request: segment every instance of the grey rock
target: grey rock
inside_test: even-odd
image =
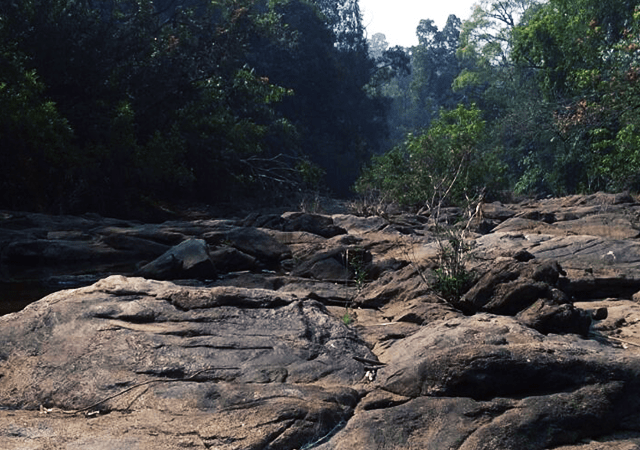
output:
[[[255,270],[259,268],[259,264],[256,258],[232,247],[222,247],[208,253],[216,269],[220,273],[224,273],[249,270]]]
[[[481,423],[490,421],[492,417],[498,415],[499,409],[489,404],[485,405],[468,398],[434,398],[422,397],[399,404],[382,407],[359,411],[343,430],[339,432],[331,442],[317,447],[320,450],[379,449],[422,449],[437,450],[454,448],[458,449],[460,445]],[[387,427],[386,424],[395,424]]]
[[[160,280],[181,279],[212,279],[216,277],[216,270],[209,254],[207,245],[205,241],[200,239],[190,239],[172,248],[153,261],[145,265],[139,269],[138,275],[147,278]]]
[[[2,251],[2,262],[8,265],[25,266],[49,266],[64,265],[68,266],[74,264],[92,262],[97,264],[105,262],[112,262],[123,259],[123,253],[104,244],[96,241],[82,241],[78,240],[68,241],[41,239],[29,239],[25,240],[19,239],[8,243]],[[130,259],[132,255],[127,253],[125,258]]]
[[[512,208],[506,207],[500,202],[494,202],[492,203],[484,203],[481,208],[482,216],[487,219],[495,219],[501,221],[506,220],[516,215],[516,211]]]
[[[561,334],[564,333],[575,333],[586,337],[589,333],[592,320],[592,314],[587,311],[579,309],[570,304],[559,304],[542,299],[539,299],[529,307],[519,312],[516,317],[520,322],[544,334],[553,333]],[[606,310],[603,318],[606,318]]]
[[[556,286],[562,270],[556,262],[535,262],[523,263],[512,260],[507,260],[493,266],[491,270],[482,276],[478,281],[459,301],[461,308],[467,312],[483,311],[507,315],[514,315],[540,298],[551,298],[553,294],[552,289]]]
[[[285,221],[283,227],[283,231],[304,231],[324,237],[329,238],[347,233],[345,229],[335,225],[333,220],[330,216],[326,216],[317,214],[301,213],[293,212],[295,213],[286,213],[282,216]]]
[[[203,236],[207,243],[218,246],[224,244],[235,248],[242,252],[252,256],[270,267],[278,266],[281,261],[290,257],[292,253],[288,247],[277,240],[266,230],[255,228],[234,227],[227,231],[215,231],[204,233]]]
[[[629,378],[636,369],[635,364],[625,368],[620,359],[624,355],[612,349],[606,349],[592,341],[585,341],[571,335],[564,337],[547,337],[509,317],[478,314],[471,317],[458,318],[426,325],[422,330],[405,339],[394,344],[391,359],[384,361],[388,364],[378,372],[378,384],[385,389],[406,397],[437,396],[470,397],[478,400],[523,395],[533,395],[579,387],[594,382],[608,381],[612,373],[617,373],[616,379]]]
[[[167,245],[143,238],[121,234],[110,234],[103,237],[102,241],[110,247],[118,250],[122,250],[134,253],[137,257],[143,258],[151,256],[156,257],[166,252],[170,247]]]
[[[242,225],[259,228],[266,228],[279,231],[286,231],[290,232],[299,231],[307,232],[313,234],[326,238],[330,238],[342,234],[346,234],[346,230],[334,224],[332,217],[324,215],[299,212],[288,212],[281,215],[273,214],[262,215],[258,214],[252,214],[243,220]]]
[[[334,224],[348,231],[349,234],[361,234],[363,233],[380,231],[390,224],[388,220],[378,216],[364,217],[360,217],[352,215],[342,214],[337,214],[332,216]]]
[[[416,298],[423,297],[429,293],[430,287],[424,281],[414,265],[407,265],[399,270],[386,272],[374,281],[367,284],[355,301],[358,306],[369,308],[379,308],[392,302],[406,302]]]

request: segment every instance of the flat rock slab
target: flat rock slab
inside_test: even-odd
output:
[[[549,224],[539,220],[534,220],[522,217],[514,217],[507,220],[502,223],[493,230],[495,232],[525,232],[529,234],[546,234],[562,236],[577,235],[599,236],[600,237],[614,239],[632,239],[637,238],[640,232],[636,226],[630,218],[610,213],[587,216],[570,220],[565,220]]]
[[[296,449],[322,438],[350,417],[357,400],[355,390],[289,385],[257,385],[243,391],[241,387],[231,388],[223,399],[216,394],[230,386],[219,385],[218,390],[209,388],[202,383],[181,383],[177,388],[166,382],[155,394],[171,399],[186,389],[201,390],[209,399],[207,405],[186,404],[182,409],[176,409],[176,405],[154,405],[147,402],[149,393],[142,395],[144,386],[120,398],[119,403],[123,404],[135,402],[136,406],[125,410],[93,415],[69,414],[57,409],[44,409],[38,412],[20,410],[12,411],[0,411],[0,442],[3,450],[44,449],[89,450],[150,450],[183,448],[232,450],[243,449]]]
[[[547,234],[529,234],[517,232],[495,232],[477,239],[472,253],[475,260],[471,262],[480,268],[484,265],[486,270],[494,265],[495,261],[505,257],[510,257],[523,250],[527,251],[539,260],[551,260],[559,262],[567,274],[573,294],[578,298],[601,298],[613,296],[629,296],[640,290],[640,243],[635,240],[627,239],[623,240],[584,235],[566,236],[559,236]]]
[[[55,293],[21,311],[0,317],[0,407],[14,409],[52,408],[56,411],[98,411],[104,414],[116,411],[168,410],[179,423],[177,416],[206,412],[210,413],[198,435],[203,442],[226,449],[269,448],[296,448],[321,436],[349,417],[360,396],[354,388],[365,374],[365,364],[357,360],[376,359],[356,333],[331,315],[322,304],[287,293],[234,287],[190,288],[167,282],[112,276],[86,288]],[[16,430],[13,435],[30,437],[35,431]],[[123,443],[118,435],[113,442],[123,448],[139,448]],[[247,424],[246,432],[237,429],[242,422]],[[77,448],[94,448],[86,442]],[[174,426],[167,425],[162,429],[171,430]]]
[[[527,250],[537,258],[558,260],[565,268],[590,268],[596,266],[611,266],[617,264],[628,264],[640,267],[640,244],[634,240],[619,240],[587,235],[559,236],[548,234],[533,234],[518,232],[497,232],[478,238],[475,242],[474,254],[481,259],[494,259],[501,256],[509,256],[522,249]]]

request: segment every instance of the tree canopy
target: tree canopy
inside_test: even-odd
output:
[[[357,0],[25,0],[0,3],[0,207],[60,212],[95,211],[111,214],[134,214],[137,208],[169,201],[232,202],[242,198],[274,202],[323,185],[336,195],[349,196],[351,186],[406,204],[419,205],[459,201],[482,190],[491,197],[507,189],[530,195],[554,195],[601,190],[640,190],[640,122],[638,118],[640,62],[640,0],[481,0],[465,22],[452,15],[441,30],[427,17],[417,27],[418,44],[412,48],[390,47],[381,33],[367,40]]]
[[[346,191],[357,175],[357,168],[376,147],[384,108],[382,101],[369,97],[363,88],[369,81],[373,63],[368,56],[357,1],[331,2],[296,0],[269,1],[222,0],[28,0],[0,4],[0,96],[5,106],[0,114],[0,134],[4,143],[0,163],[2,185],[1,206],[70,211],[91,209],[111,213],[137,207],[140,202],[173,197],[227,202],[237,196],[285,195],[318,182],[323,170],[328,175],[325,181],[336,191]]]
[[[483,0],[477,4],[471,17],[456,28],[451,21],[447,24],[448,45],[439,47],[439,32],[431,20],[423,20],[417,30],[420,45],[408,50],[412,59],[413,78],[409,84],[401,76],[391,80],[386,88],[395,100],[420,99],[425,91],[418,88],[426,75],[425,87],[436,88],[437,95],[428,96],[437,113],[424,102],[414,101],[420,113],[431,112],[431,118],[446,117],[460,105],[475,105],[486,125],[474,149],[491,175],[494,182],[485,182],[489,195],[497,196],[503,189],[531,195],[558,195],[605,190],[638,190],[640,186],[640,123],[637,118],[640,35],[640,3],[636,0],[547,0]],[[414,136],[428,136],[441,126],[437,120],[417,122],[407,114],[399,119],[400,126],[413,133],[405,143],[395,140],[396,147],[385,157],[375,160],[357,187],[384,191],[390,178],[385,175],[391,155],[404,155],[401,160],[412,160],[407,142],[413,142]],[[435,174],[447,172],[431,161],[425,169],[424,182],[431,186]],[[411,197],[413,204],[429,204],[431,200],[426,186],[419,190],[425,194]],[[450,173],[461,160],[455,158],[449,162]],[[397,193],[396,200],[404,203],[408,196]],[[446,80],[433,77],[443,73],[452,73]],[[467,188],[473,188],[476,182],[466,180]],[[420,63],[429,55],[429,63]],[[455,59],[450,56],[454,46]]]

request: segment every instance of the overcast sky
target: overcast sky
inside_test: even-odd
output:
[[[421,19],[433,19],[439,29],[443,28],[449,15],[454,14],[463,21],[469,18],[472,12],[471,8],[478,0],[359,0],[360,9],[363,13],[363,23],[367,30],[368,38],[377,33],[384,33],[390,46],[400,45],[406,47],[417,45],[416,29]]]

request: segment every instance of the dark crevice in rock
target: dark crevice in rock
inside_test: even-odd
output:
[[[274,350],[274,346],[251,346],[245,347],[233,345],[216,345],[198,344],[196,345],[185,345],[180,347],[185,348],[206,348],[220,350],[232,350],[239,351],[260,350]]]
[[[135,384],[131,381],[124,381],[122,382],[118,382],[105,386],[106,391],[107,390],[116,389],[127,388]]]
[[[595,278],[574,279],[569,281],[569,289],[576,301],[587,301],[595,299],[603,299],[612,297],[617,298],[629,298],[635,293],[640,291],[640,279],[610,278],[601,277]]]
[[[509,410],[513,409],[516,405],[507,399],[500,398],[498,401],[490,402],[486,402],[480,403],[476,409],[468,410],[464,412],[464,416],[473,418],[486,417],[494,418],[499,416]]]
[[[381,399],[369,402],[366,406],[362,407],[362,411],[371,411],[391,408],[405,404],[412,400],[409,398],[405,398],[400,400],[396,400],[388,398]]]
[[[162,378],[181,379],[185,378],[185,372],[184,368],[160,368],[158,369],[151,369],[140,371],[136,371],[135,373],[143,375],[150,375],[156,377]]]
[[[380,339],[380,342],[382,342],[390,340],[396,340],[403,339],[408,336],[405,335],[407,334],[397,334],[391,333],[384,336]]]
[[[320,436],[309,442],[305,444],[299,448],[306,450],[310,450],[320,445],[324,444],[328,442],[339,432],[346,427],[353,414],[346,416],[324,435]]]
[[[94,317],[100,319],[117,320],[134,324],[146,324],[156,322],[156,318],[154,314],[150,312],[149,314],[138,314],[130,315],[122,314],[124,315],[106,313],[104,314],[98,313],[93,315]]]
[[[218,437],[216,436],[211,436],[203,437],[203,434],[198,433],[199,438],[202,440],[203,444],[207,449],[214,448],[219,448],[220,445],[231,445],[246,440],[243,438],[233,438],[225,436]]]

